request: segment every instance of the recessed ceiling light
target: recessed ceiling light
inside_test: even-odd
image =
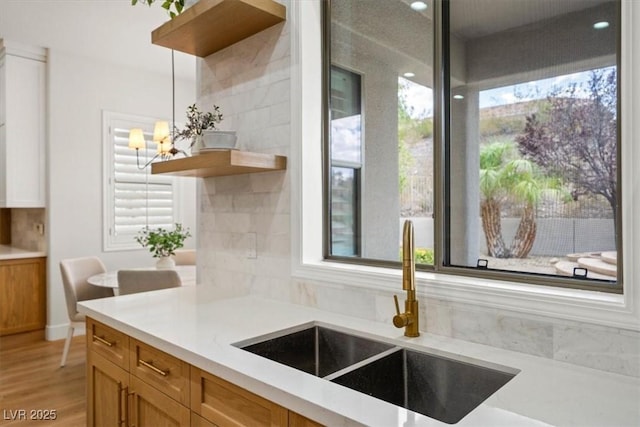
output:
[[[455,95],[454,94],[453,99],[459,100],[464,99],[464,96],[462,95],[456,94],[458,95]]]
[[[413,10],[420,11],[426,10],[428,6],[427,5],[425,2],[421,1],[415,1],[411,3],[410,6]]]
[[[609,27],[609,22],[605,21],[601,21],[593,24],[593,28],[596,29],[604,29]]]
[[[406,72],[402,75],[405,77],[410,78],[415,76],[415,73],[411,72]]]

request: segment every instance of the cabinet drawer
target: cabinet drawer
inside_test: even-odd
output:
[[[288,410],[270,401],[232,384],[197,368],[191,367],[192,380],[191,401],[191,409],[207,420],[221,426],[255,426],[284,427],[288,425]]]
[[[93,319],[87,318],[86,323],[87,345],[87,351],[93,351],[125,370],[129,370],[129,337],[123,333],[109,327],[98,322]]]
[[[219,427],[207,420],[201,417],[194,412],[191,412],[191,427]]]
[[[130,342],[130,373],[136,376],[185,406],[189,406],[189,364],[155,348],[132,338]]]

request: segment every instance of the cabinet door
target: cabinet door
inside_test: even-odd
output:
[[[301,415],[291,411],[289,411],[289,427],[322,427],[323,425],[307,418]]]
[[[133,375],[130,377],[131,385],[130,403],[129,410],[128,425],[140,427],[149,426],[157,427],[172,426],[190,426],[190,410]]]
[[[92,427],[106,427],[119,426],[127,422],[126,417],[127,393],[129,385],[129,373],[123,369],[108,361],[94,352],[88,352],[87,369],[87,426]]]
[[[0,336],[36,330],[44,328],[46,319],[46,289],[45,258],[30,258],[26,259],[0,261]]]
[[[192,375],[191,406],[192,410],[213,423],[220,426],[253,426],[286,427],[288,423],[288,410],[278,405],[219,378],[192,366],[191,371]]]
[[[1,154],[7,159],[3,170],[5,187],[0,189],[0,207],[45,207],[45,183],[44,179],[45,157],[45,98],[46,66],[45,62],[16,55],[6,54],[4,74],[5,82],[5,121],[2,139],[5,152]]]

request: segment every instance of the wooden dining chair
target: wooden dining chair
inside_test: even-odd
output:
[[[85,316],[77,312],[77,302],[82,301],[113,296],[113,290],[109,288],[94,286],[88,283],[87,279],[93,275],[106,272],[106,268],[100,259],[94,256],[60,260],[60,267],[68,314],[70,322],[64,347],[61,363],[61,367],[65,366],[66,361],[71,341],[76,327],[80,327],[84,324]]]
[[[119,270],[117,274],[119,295],[124,295],[155,290],[177,287],[182,285],[181,280],[177,272],[171,269],[165,270]]]

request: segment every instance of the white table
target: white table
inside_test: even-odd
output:
[[[116,289],[118,288],[117,271],[110,271],[91,276],[87,279],[88,283],[92,285]],[[184,266],[177,266],[174,268],[180,277],[183,286],[196,285],[196,267],[192,265],[186,265]],[[155,267],[150,267],[148,268],[131,268],[137,270],[155,270]]]

